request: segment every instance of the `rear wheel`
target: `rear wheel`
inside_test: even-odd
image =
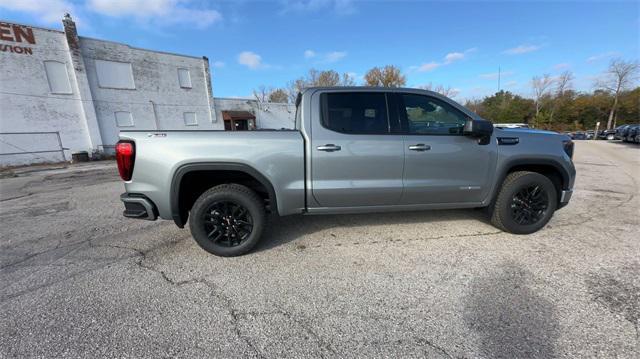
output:
[[[524,171],[512,172],[507,176],[497,197],[493,210],[491,221],[493,225],[502,230],[516,234],[527,234],[535,232],[545,226],[552,216],[557,206],[557,196],[554,184],[545,176],[539,173]]]
[[[613,140],[615,139],[615,135],[613,134],[608,134],[606,137],[607,140]]]
[[[239,256],[249,251],[259,242],[266,220],[265,209],[261,199],[255,192],[244,186],[236,184],[224,184],[212,188],[205,192],[197,199],[190,212],[189,222],[192,235],[200,247],[213,254],[221,256]]]

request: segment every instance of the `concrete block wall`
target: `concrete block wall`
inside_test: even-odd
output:
[[[104,146],[116,144],[119,130],[201,130],[224,129],[223,124],[215,119],[211,105],[211,98],[207,84],[208,59],[170,54],[135,48],[123,44],[81,37],[80,42],[94,104],[99,121]],[[117,89],[101,87],[97,78],[96,59],[131,64],[135,89]],[[131,113],[133,127],[118,127],[116,123],[115,112],[124,111]],[[178,68],[189,69],[192,88],[180,88],[178,73]],[[196,112],[197,125],[187,126],[184,121],[184,112]]]
[[[2,106],[0,113],[0,133],[13,132],[38,132],[59,131],[64,147],[69,148],[65,155],[69,160],[72,151],[91,151],[93,147],[88,132],[78,88],[73,86],[72,76],[74,69],[71,63],[64,32],[34,27],[5,23],[0,25],[1,34],[0,39],[0,62],[2,66],[0,73],[0,102]],[[24,150],[32,151],[54,149],[58,147],[52,136],[1,135],[2,153]],[[70,93],[51,93],[44,65],[44,61],[54,61],[64,64],[70,83]],[[0,156],[0,166],[27,164],[37,162],[60,161],[60,155],[56,153],[46,154],[11,156]],[[17,36],[17,31],[33,33],[33,43]],[[29,52],[10,51],[15,47],[28,48]],[[13,26],[19,26],[20,30],[16,30]]]

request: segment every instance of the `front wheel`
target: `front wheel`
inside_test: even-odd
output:
[[[212,188],[202,194],[196,201],[191,210],[189,218],[190,229],[193,237],[201,248],[215,255],[228,257],[241,255],[251,250],[259,241],[266,222],[265,208],[261,199],[255,192],[244,186],[236,184],[223,184]]]
[[[615,135],[611,134],[608,134],[606,137],[607,140],[613,140],[615,139]]]
[[[557,206],[557,196],[554,184],[545,176],[538,173],[526,171],[518,171],[509,174],[505,179],[494,205],[491,221],[493,225],[502,230],[516,234],[527,234],[535,232],[545,226],[552,216]]]

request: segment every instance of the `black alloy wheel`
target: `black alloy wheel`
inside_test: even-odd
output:
[[[251,250],[259,241],[266,222],[266,213],[263,199],[257,193],[245,186],[237,184],[222,184],[205,191],[196,201],[190,211],[189,222],[192,235],[200,247],[215,255],[228,257],[242,255]]]
[[[548,196],[544,189],[539,185],[533,185],[522,188],[513,196],[511,206],[511,214],[514,221],[520,225],[531,225],[538,222],[545,217],[549,204]]]
[[[548,223],[557,208],[558,200],[558,195],[556,187],[550,179],[543,174],[529,171],[517,171],[508,174],[493,204],[491,212],[491,224],[504,231],[515,234],[528,234],[538,231]]]
[[[247,208],[237,203],[229,201],[219,201],[211,204],[203,214],[204,218],[203,223],[208,239],[223,246],[230,247],[234,247],[239,245],[245,241],[251,234],[253,229],[253,219]]]

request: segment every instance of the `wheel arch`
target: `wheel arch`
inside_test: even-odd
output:
[[[558,200],[560,199],[562,190],[568,190],[571,182],[571,176],[567,170],[557,161],[548,159],[528,158],[511,160],[502,166],[497,179],[495,187],[490,198],[489,206],[493,204],[508,174],[517,171],[529,171],[539,173],[546,176],[551,180],[555,187]]]
[[[170,194],[170,206],[172,219],[178,227],[183,228],[187,221],[188,217],[188,212],[195,199],[184,197],[184,186],[186,180],[200,174],[205,177],[204,185],[197,189],[194,193],[198,193],[197,197],[207,189],[219,184],[228,183],[239,183],[233,180],[241,179],[242,181],[253,180],[259,184],[266,194],[269,206],[269,211],[273,213],[278,213],[276,192],[271,182],[264,175],[254,168],[246,164],[239,163],[199,162],[185,164],[181,166],[175,171],[171,181]],[[213,178],[210,185],[206,188],[207,181]]]

